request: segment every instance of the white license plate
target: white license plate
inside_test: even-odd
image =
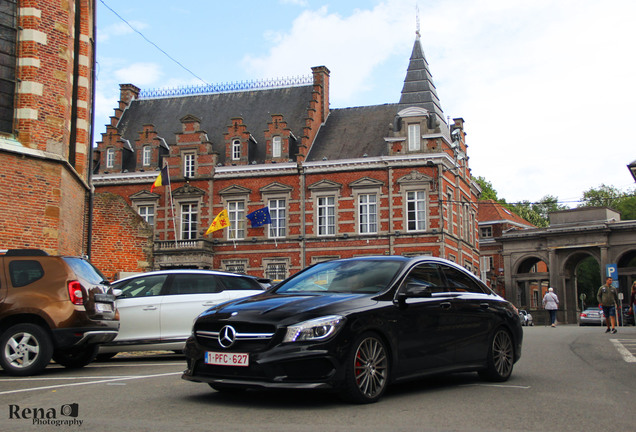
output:
[[[249,354],[245,353],[233,353],[211,352],[205,352],[205,363],[211,365],[234,366],[241,366],[245,367],[249,366]]]
[[[113,305],[109,303],[95,303],[95,308],[96,312],[113,312]]]

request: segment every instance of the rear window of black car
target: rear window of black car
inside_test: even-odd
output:
[[[9,271],[11,282],[14,287],[22,287],[30,284],[40,279],[44,276],[44,271],[39,261],[31,260],[14,260],[9,263]]]

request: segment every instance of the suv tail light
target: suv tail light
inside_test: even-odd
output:
[[[83,293],[81,284],[77,281],[72,281],[68,283],[68,288],[71,302],[76,305],[83,305]]]

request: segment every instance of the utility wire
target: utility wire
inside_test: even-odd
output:
[[[205,80],[201,78],[161,48],[156,44],[147,38],[146,36],[136,29],[125,19],[109,6],[103,1],[105,0],[100,0],[101,3],[116,16],[135,32],[140,35],[143,39],[152,45],[172,61],[196,78],[205,84],[210,85]]]

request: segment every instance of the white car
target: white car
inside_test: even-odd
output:
[[[525,310],[519,310],[519,315],[521,322],[522,326],[532,326],[534,325],[533,320],[533,318],[531,314]]]
[[[120,327],[118,335],[113,341],[99,347],[99,359],[109,358],[120,352],[160,350],[181,351],[191,333],[193,322],[198,315],[213,306],[230,300],[258,294],[264,291],[261,280],[251,276],[216,271],[198,270],[167,270],[140,274],[113,282],[112,287],[117,297],[116,306],[120,316]]]

